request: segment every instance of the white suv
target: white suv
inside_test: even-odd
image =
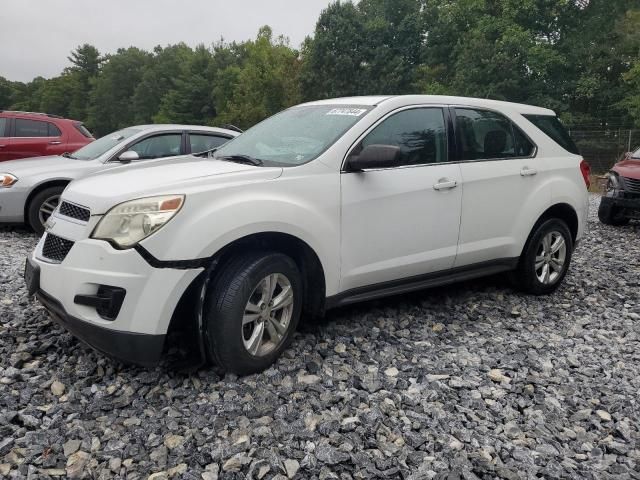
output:
[[[289,343],[301,316],[321,315],[328,308],[511,270],[521,289],[534,294],[552,293],[562,281],[585,225],[588,210],[587,167],[552,111],[537,107],[479,99],[433,96],[387,96],[334,99],[296,106],[267,119],[219,149],[211,158],[187,157],[133,166],[120,172],[108,171],[72,183],[63,193],[61,204],[48,224],[48,230],[28,260],[25,275],[30,290],[67,329],[97,349],[121,360],[146,365],[158,362],[170,327],[191,326],[194,330],[194,349],[226,370],[242,374],[260,371],[273,363]]]

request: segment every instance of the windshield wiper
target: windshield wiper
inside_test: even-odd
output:
[[[252,165],[257,166],[261,166],[265,163],[260,159],[247,155],[229,155],[227,156],[214,157],[218,159]]]
[[[213,158],[213,153],[214,153],[220,148],[218,147],[215,148],[196,153],[192,153],[192,155],[198,157],[202,157]]]
[[[73,156],[71,153],[67,152],[64,153],[60,155],[66,158],[73,159],[77,159],[77,157]]]

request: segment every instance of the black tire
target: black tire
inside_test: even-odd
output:
[[[598,213],[598,217],[601,223],[606,225],[617,226],[622,226],[627,225],[630,221],[630,219],[625,217],[620,214],[620,209],[608,203],[601,201],[599,206]]]
[[[212,282],[205,303],[204,317],[206,321],[209,356],[225,371],[243,375],[259,372],[271,366],[288,346],[297,327],[302,310],[303,284],[300,273],[294,261],[286,255],[270,252],[252,252],[233,259],[223,266]],[[243,318],[249,301],[267,277],[278,273],[290,283],[293,299],[288,327],[277,345],[269,339],[274,349],[261,355],[253,355],[245,345],[247,329],[257,324],[243,325]],[[259,320],[264,323],[263,331],[270,336],[266,330],[269,320]]]
[[[48,200],[55,197],[60,197],[65,188],[64,186],[53,186],[45,189],[35,195],[31,200],[28,206],[27,213],[27,224],[41,237],[45,230],[44,225],[40,219],[40,210],[44,203]]]
[[[523,291],[535,295],[544,295],[552,293],[560,286],[565,277],[571,262],[573,250],[573,239],[570,231],[567,225],[563,220],[556,218],[551,218],[539,222],[534,228],[527,242],[520,258],[518,266],[512,277],[515,281],[516,285]],[[550,234],[559,234],[564,239],[566,250],[564,253],[564,261],[560,272],[555,272],[551,275],[556,275],[553,279],[549,278],[549,283],[545,283],[539,279],[538,274],[542,274],[543,270],[536,271],[536,258],[541,252],[543,239]],[[547,269],[552,268],[547,265]]]

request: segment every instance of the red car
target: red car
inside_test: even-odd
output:
[[[632,152],[628,152],[621,161],[615,164],[608,174],[607,186],[599,207],[598,215],[601,222],[608,225],[625,225],[632,219],[640,219],[640,148]]]
[[[73,152],[94,140],[93,136],[80,122],[49,114],[0,110],[0,162],[9,160],[42,156],[57,155],[67,152]]]

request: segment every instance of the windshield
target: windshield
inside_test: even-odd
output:
[[[130,137],[140,132],[141,130],[133,128],[129,128],[114,132],[90,143],[70,155],[68,157],[80,160],[94,160],[114,147],[122,143]]]
[[[365,115],[372,108],[367,106],[329,105],[295,107],[284,111],[265,120],[242,134],[216,151],[214,158],[227,159],[249,158],[260,161],[266,165],[297,166],[313,160],[326,150]]]
[[[640,148],[636,150],[636,151],[631,154],[631,158],[638,159],[640,159]]]

